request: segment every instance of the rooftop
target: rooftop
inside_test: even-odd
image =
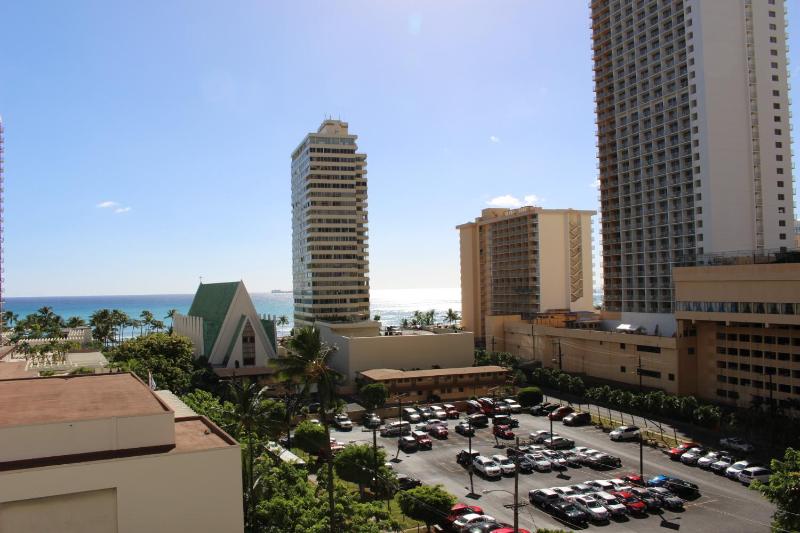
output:
[[[205,354],[210,354],[237,290],[241,282],[222,283],[200,284],[191,305],[188,316],[203,317],[203,341]]]
[[[175,420],[175,448],[168,453],[180,453],[194,451],[205,450],[230,446],[234,445],[238,446],[235,440],[229,436],[204,417],[194,416]]]
[[[38,378],[21,378],[0,380],[0,405],[13,407],[0,410],[0,427],[71,421],[147,415],[169,412],[169,408],[158,399],[142,381],[128,373],[65,376]]]
[[[364,377],[375,380],[418,378],[457,375],[467,375],[485,373],[489,373],[508,372],[508,369],[500,366],[488,365],[490,366],[466,367],[451,368],[416,370],[406,371],[394,369],[373,369],[360,372]]]

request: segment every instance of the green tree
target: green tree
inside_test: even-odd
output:
[[[329,447],[329,439],[328,434],[323,426],[308,420],[301,421],[295,430],[294,441],[297,446],[304,451],[310,454],[317,455],[324,454]]]
[[[445,320],[452,325],[461,320],[461,317],[459,313],[451,308],[450,308],[446,311]]]
[[[284,326],[289,324],[289,320],[287,316],[285,315],[281,315],[281,316],[277,318],[276,325],[279,326]]]
[[[377,460],[375,450],[368,444],[359,444],[357,445],[349,445],[339,452],[334,460],[335,473],[342,479],[358,485],[361,500],[364,500],[364,487],[372,482],[376,478],[380,479],[391,475],[385,465],[386,455],[383,449],[377,449]],[[375,470],[376,464],[378,468],[377,474]]]
[[[559,391],[563,392],[567,392],[570,390],[571,382],[571,378],[568,374],[564,373],[560,373],[556,379],[556,385]]]
[[[86,321],[81,317],[77,316],[73,316],[68,318],[65,324],[67,328],[74,328],[83,327],[87,325]]]
[[[714,429],[718,426],[722,417],[722,413],[719,407],[708,404],[704,404],[697,407],[693,414],[693,419],[695,423],[701,426]]]
[[[580,396],[584,396],[586,389],[583,379],[578,376],[576,376],[571,379],[569,386],[569,391],[573,394]]]
[[[4,327],[10,327],[14,325],[18,320],[19,316],[12,311],[4,311],[1,316],[2,316],[2,323]]]
[[[108,309],[101,309],[94,312],[90,318],[90,324],[93,328],[92,333],[93,338],[103,343],[104,347],[108,347],[115,334],[115,327],[112,318],[112,312]]]
[[[381,315],[377,314],[376,313],[373,317],[373,321],[375,321],[377,322],[381,320]]]
[[[170,328],[172,328],[175,314],[179,313],[177,309],[172,308],[171,310],[170,308],[164,318],[170,320]]]
[[[362,402],[367,409],[372,410],[377,409],[384,406],[388,398],[389,393],[387,387],[382,383],[374,383],[363,386],[360,390],[359,395]]]
[[[210,392],[205,390],[197,389],[186,394],[181,397],[182,401],[194,411],[198,414],[207,417],[225,431],[236,438],[238,435],[238,425],[236,407],[229,401],[224,401]]]
[[[697,400],[694,396],[684,396],[680,398],[680,413],[681,417],[687,420],[692,420],[693,415],[695,410],[698,408],[699,404]]]
[[[150,329],[154,320],[154,316],[152,312],[148,310],[142,310],[139,317],[143,328]]]
[[[776,506],[778,510],[773,514],[772,527],[774,531],[800,531],[800,451],[790,447],[785,450],[783,459],[771,459],[771,476],[768,483],[754,481],[751,485],[751,489],[757,490]]]
[[[542,402],[543,396],[541,389],[537,387],[526,387],[519,390],[517,394],[517,399],[522,407],[529,407]]]
[[[398,493],[398,502],[403,513],[412,518],[424,522],[429,533],[432,525],[448,515],[450,509],[457,499],[452,495],[443,489],[441,485],[433,486],[422,486]]]

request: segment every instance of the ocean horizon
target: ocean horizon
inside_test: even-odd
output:
[[[3,309],[15,313],[21,318],[33,313],[45,305],[51,307],[55,313],[66,319],[76,315],[87,321],[97,309],[120,309],[133,318],[138,318],[143,310],[151,311],[156,319],[163,320],[169,325],[166,315],[171,308],[183,314],[187,313],[195,294],[156,294],[149,295],[65,296],[8,297],[4,301]],[[434,288],[430,289],[374,289],[370,291],[371,315],[380,315],[383,325],[398,325],[416,310],[424,311],[435,309],[441,317],[450,308],[461,311],[461,296],[459,288]],[[279,335],[287,335],[293,324],[293,298],[291,292],[265,293],[254,292],[250,294],[257,313],[279,316],[286,315],[290,325],[278,328]]]

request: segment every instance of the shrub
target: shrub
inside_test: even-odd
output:
[[[519,390],[517,394],[517,399],[522,407],[530,407],[543,401],[543,395],[541,389],[537,387],[527,387]]]

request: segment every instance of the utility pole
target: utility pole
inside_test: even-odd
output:
[[[642,479],[643,484],[645,479],[644,477],[643,454],[643,435],[641,434],[641,430],[640,428],[639,440],[639,444],[640,444],[639,448],[640,470],[640,475]]]
[[[398,403],[398,422],[402,422],[402,398],[409,393],[403,393],[397,395]],[[402,425],[399,425],[398,441],[397,448],[395,459],[398,460],[401,447],[402,435],[403,437]]]
[[[468,427],[468,444],[469,450],[468,467],[468,471],[470,483],[470,494],[473,495],[475,494],[474,489],[474,474],[473,469],[472,446],[471,442],[474,430],[471,423],[471,419],[467,415]]]
[[[519,459],[519,437],[516,437],[514,460],[515,464],[514,485],[514,497],[513,530],[514,533],[519,533]]]
[[[643,388],[642,381],[642,368],[641,355],[639,352],[638,357],[638,363],[637,372],[639,380],[639,392],[641,393]]]
[[[554,347],[556,344],[558,348],[558,365],[559,371],[563,371],[563,357],[560,338],[553,340]],[[554,363],[556,360],[554,356],[553,361]]]

